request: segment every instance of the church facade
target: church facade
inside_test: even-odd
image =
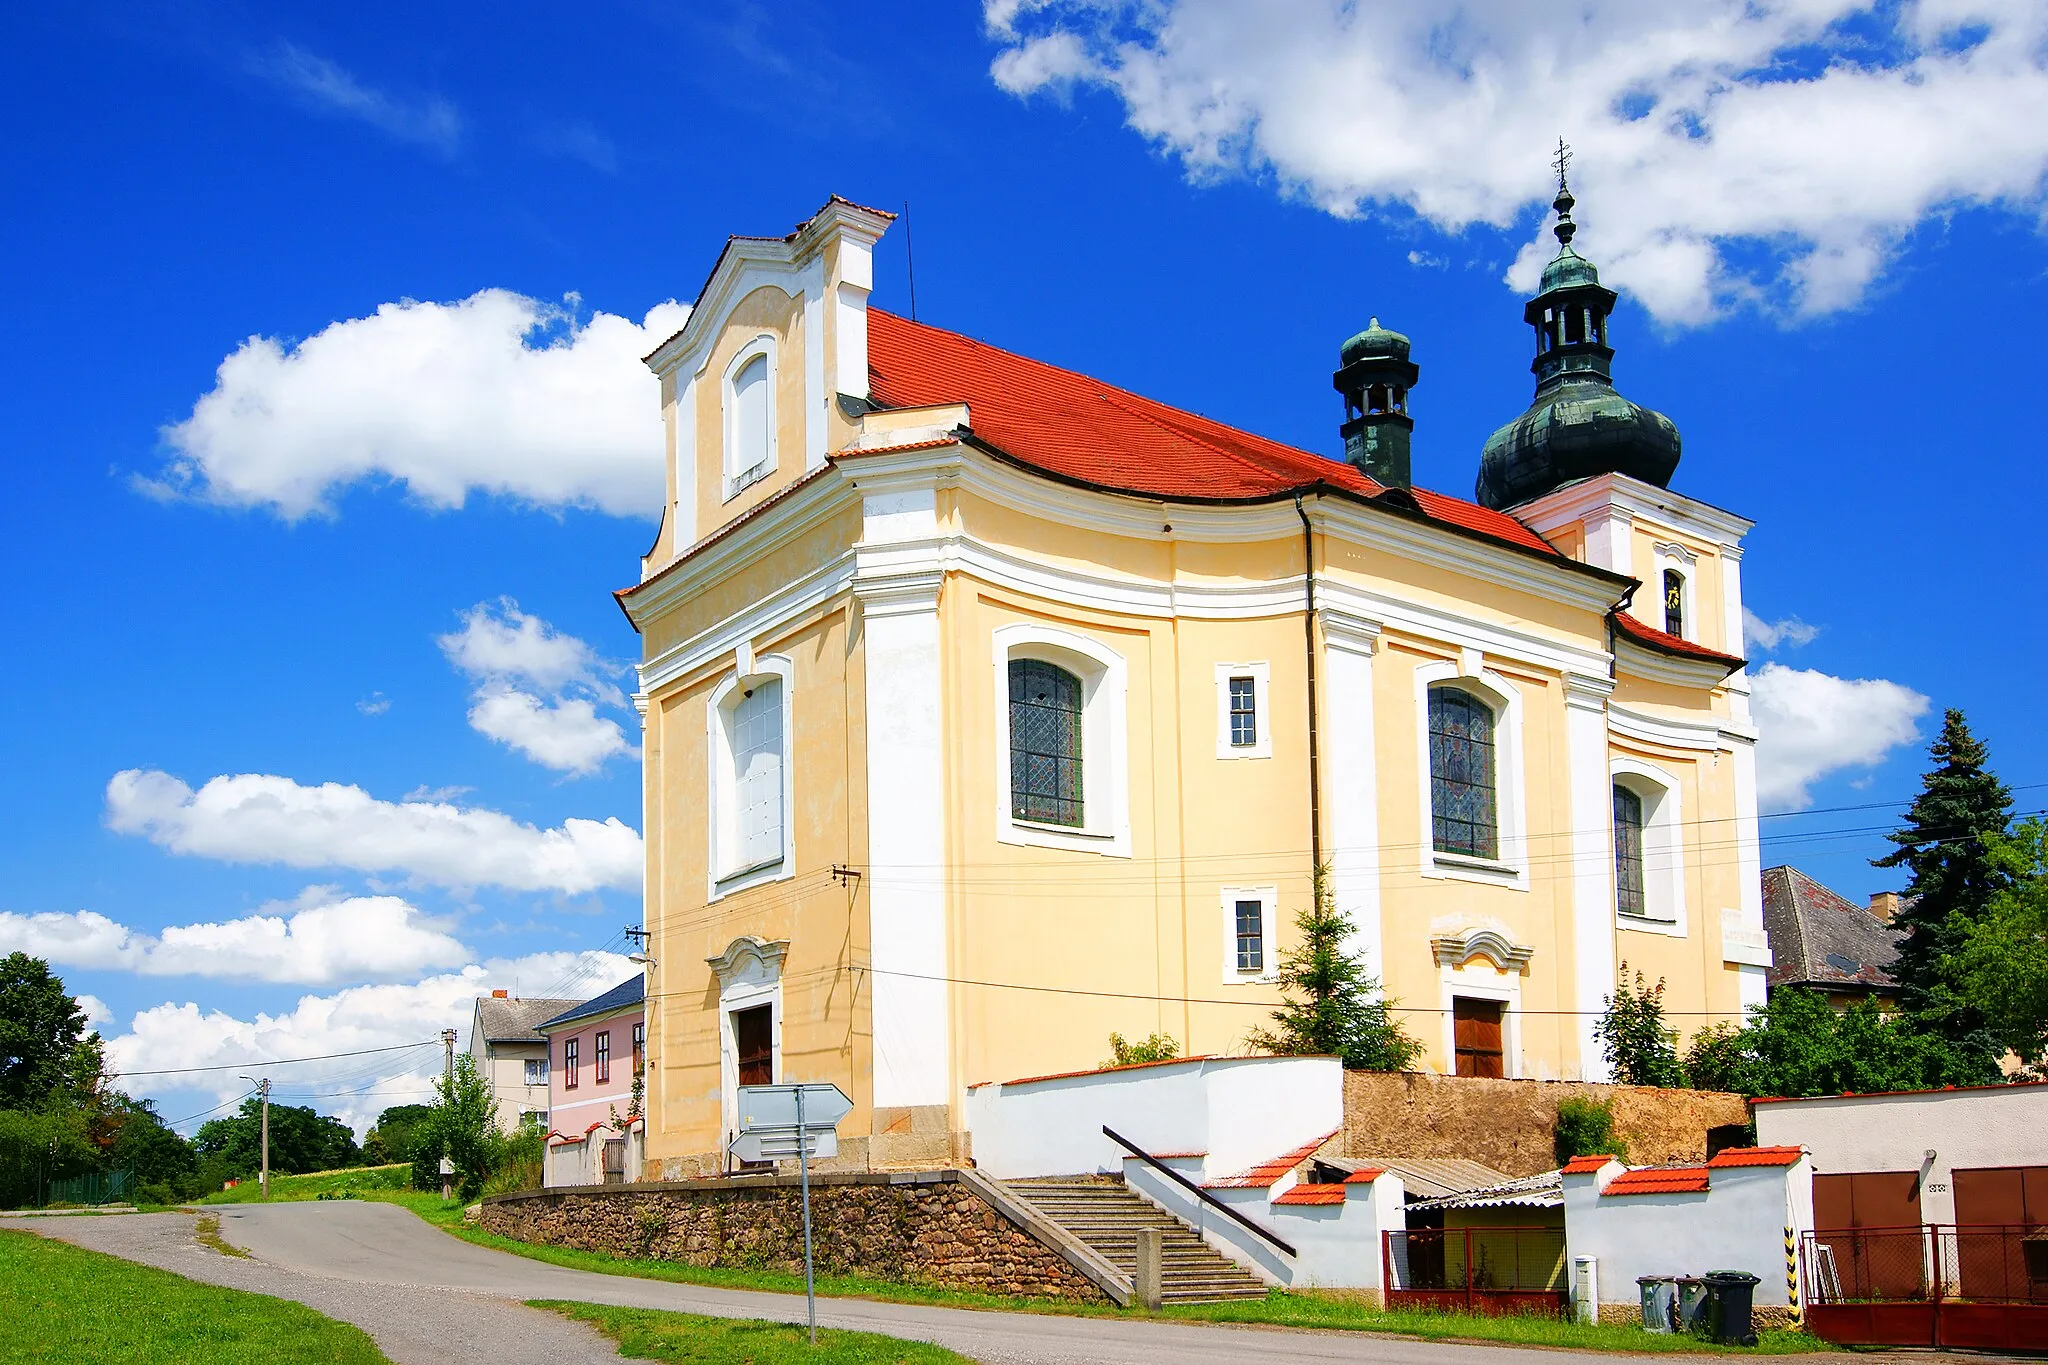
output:
[[[1488,443],[1474,501],[1416,488],[1410,479],[1409,340],[1376,324],[1341,347],[1332,406],[1343,458],[1302,451],[884,310],[872,301],[872,254],[891,217],[836,198],[786,238],[731,238],[682,330],[652,353],[669,441],[668,506],[638,583],[618,596],[644,641],[648,1172],[659,1177],[723,1170],[739,1084],[832,1080],[855,1101],[840,1148],[849,1164],[926,1165],[964,1158],[963,1093],[971,1084],[1096,1067],[1111,1035],[1169,1034],[1187,1055],[1237,1052],[1281,996],[1275,980],[1319,866],[1429,1070],[1483,1075],[1595,1078],[1605,1071],[1592,1029],[1623,962],[1667,983],[1666,1007],[1685,1032],[1763,1001],[1765,969],[1752,726],[1741,659],[1740,518],[1672,491],[1677,428],[1612,389],[1608,320],[1616,298],[1571,246],[1570,196],[1560,193],[1560,251],[1524,316],[1535,339],[1536,401]]]

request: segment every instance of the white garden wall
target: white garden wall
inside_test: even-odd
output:
[[[1212,1207],[1147,1164],[1130,1157],[1123,1164],[1124,1179],[1129,1189],[1196,1229],[1210,1246],[1272,1284],[1286,1287],[1381,1288],[1381,1231],[1405,1229],[1404,1187],[1398,1176],[1383,1174],[1375,1181],[1346,1184],[1343,1204],[1293,1205],[1274,1202],[1300,1182],[1291,1175],[1269,1187],[1210,1188],[1204,1192],[1295,1248],[1291,1256]],[[1164,1163],[1196,1184],[1202,1180],[1198,1158],[1167,1158]]]
[[[1787,1227],[1801,1233],[1811,1226],[1810,1168],[1804,1157],[1791,1166],[1739,1166],[1710,1169],[1709,1189],[1694,1193],[1602,1194],[1607,1182],[1623,1169],[1617,1162],[1598,1174],[1565,1174],[1562,1179],[1568,1254],[1597,1258],[1599,1299],[1610,1304],[1638,1302],[1638,1276],[1698,1276],[1713,1271],[1740,1270],[1759,1277],[1753,1302],[1766,1307],[1789,1304],[1784,1242]]]
[[[1240,1171],[1337,1130],[1342,1124],[1342,1068],[1336,1058],[1219,1058],[1200,1059],[974,1086],[967,1091],[965,1113],[977,1168],[998,1180],[1121,1171],[1125,1152],[1101,1133],[1107,1125],[1151,1153],[1204,1153],[1207,1179]]]

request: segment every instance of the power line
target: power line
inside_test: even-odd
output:
[[[291,1059],[247,1060],[208,1066],[170,1069],[142,1070],[117,1070],[112,1074],[123,1079],[139,1076],[190,1074],[235,1069],[243,1067],[269,1067],[396,1051],[439,1045],[439,1039],[422,1042],[325,1054]]]

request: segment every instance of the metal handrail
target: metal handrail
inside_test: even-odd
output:
[[[1203,1203],[1215,1209],[1291,1257],[1299,1257],[1296,1248],[1272,1232],[1222,1202],[1130,1141],[1105,1125],[1102,1129],[1104,1135],[1156,1170],[1187,1190]]]

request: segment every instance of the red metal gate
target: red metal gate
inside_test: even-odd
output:
[[[1802,1246],[1802,1281],[1806,1288],[1806,1325],[1815,1335],[1837,1344],[2040,1350],[2048,1341],[2048,1227],[2020,1225],[1929,1225],[1808,1232]]]
[[[1513,1226],[1383,1231],[1383,1283],[1387,1305],[1441,1312],[1565,1316],[1568,1297],[1568,1271],[1563,1228]]]

